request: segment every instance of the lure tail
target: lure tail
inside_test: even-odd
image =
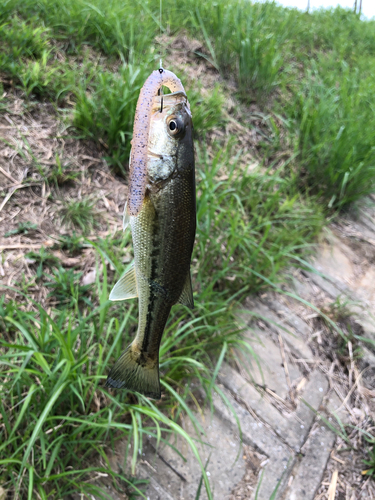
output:
[[[146,358],[144,354],[139,352],[131,343],[116,362],[108,376],[105,386],[119,389],[122,388],[138,392],[148,397],[155,399],[160,399],[161,395],[159,375],[159,359],[151,360]]]

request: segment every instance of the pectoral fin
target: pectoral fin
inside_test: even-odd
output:
[[[130,216],[127,211],[127,201],[125,204],[123,215],[123,231],[125,231],[129,224],[130,220]]]
[[[189,271],[181,294],[179,299],[178,302],[179,303],[188,307],[193,310],[194,304],[193,293],[191,279],[190,271]]]
[[[109,300],[114,301],[124,300],[138,297],[138,295],[134,262],[133,262],[132,266],[120,280],[116,283],[109,296]]]

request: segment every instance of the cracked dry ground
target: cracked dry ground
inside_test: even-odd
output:
[[[205,432],[200,437],[200,452],[207,469],[215,499],[302,500],[334,499],[351,500],[375,498],[374,480],[363,474],[367,446],[363,432],[372,433],[375,391],[374,387],[375,355],[368,340],[375,340],[375,271],[372,265],[375,257],[375,217],[374,200],[369,199],[356,212],[340,218],[326,232],[310,271],[295,271],[282,291],[269,292],[259,297],[246,300],[237,318],[260,361],[259,365],[236,352],[237,363],[224,365],[219,375],[220,388],[229,405],[216,395],[213,400],[213,414],[208,408],[198,415]],[[5,232],[14,229],[20,221],[36,222],[39,227],[23,234],[0,238],[0,278],[5,285],[11,286],[23,279],[34,299],[50,307],[47,289],[36,285],[32,259],[24,257],[27,251],[53,245],[57,238],[70,231],[61,224],[62,200],[91,198],[94,202],[97,221],[96,234],[102,237],[114,234],[121,228],[120,212],[124,196],[124,181],[112,175],[101,155],[92,144],[62,138],[62,126],[47,104],[40,104],[32,111],[23,109],[23,101],[15,96],[10,106],[12,112],[1,117],[0,130],[8,145],[2,149],[0,159],[0,182],[5,194],[0,205],[0,223]],[[174,445],[187,460],[183,461],[173,449],[165,446],[155,450],[155,443],[150,440],[138,468],[138,476],[150,479],[147,495],[150,500],[195,500],[201,477],[200,470],[186,443],[177,440]],[[56,152],[69,163],[69,168],[79,176],[79,182],[68,184],[51,198],[47,184],[38,182],[33,155],[43,169],[55,163]],[[95,253],[88,245],[81,258],[69,257],[54,249],[65,267],[73,267],[82,271],[82,285],[95,281]],[[120,443],[111,459],[114,470],[123,462],[127,443]],[[187,418],[182,424],[191,434],[195,432]],[[346,336],[344,341],[330,321],[335,322]],[[200,499],[207,498],[202,486]],[[241,437],[236,418],[240,421]]]

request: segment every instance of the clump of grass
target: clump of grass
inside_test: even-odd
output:
[[[94,207],[95,203],[87,198],[86,199],[76,200],[72,200],[67,202],[64,208],[61,209],[62,222],[66,224],[68,227],[72,227],[79,228],[83,234],[89,233],[97,224],[97,216],[95,212]]]
[[[9,59],[15,62],[22,57],[35,58],[40,58],[45,51],[48,50],[49,42],[49,28],[40,25],[36,17],[29,18],[26,22],[17,16],[13,16],[6,22],[0,24],[0,40],[2,43],[2,51],[7,55]]]
[[[182,307],[170,317],[161,348],[161,366],[166,407],[174,401],[179,401],[179,407],[171,419],[165,416],[157,404],[140,396],[137,405],[134,396],[122,391],[114,397],[102,387],[109,366],[129,342],[137,322],[132,305],[128,306],[125,317],[122,312],[123,306],[112,305],[107,301],[108,291],[105,264],[95,287],[98,304],[95,308],[91,302],[76,304],[81,293],[76,293],[79,277],[64,281],[68,273],[61,269],[55,273],[54,293],[65,305],[49,314],[39,304],[34,304],[34,311],[22,311],[14,301],[0,301],[0,321],[8,333],[0,342],[2,361],[0,368],[2,379],[0,409],[5,425],[0,428],[0,474],[3,486],[12,495],[39,494],[43,499],[53,494],[62,498],[71,492],[97,495],[101,498],[106,498],[104,491],[90,483],[90,475],[97,471],[108,474],[117,490],[121,491],[126,483],[138,492],[137,485],[129,485],[130,481],[124,474],[112,471],[108,464],[106,445],[126,436],[133,441],[132,469],[134,473],[138,454],[145,436],[154,436],[158,442],[171,432],[177,432],[187,441],[201,466],[208,497],[212,499],[206,474],[194,442],[178,424],[182,412],[188,415],[199,430],[200,424],[185,402],[191,391],[188,381],[198,377],[208,393],[215,387],[211,373],[219,369],[209,355],[213,352],[225,352],[233,345],[242,343],[228,318],[231,314],[225,303],[201,304],[197,315]],[[94,458],[94,452],[98,454],[105,466],[100,466]],[[104,253],[99,249],[104,264]],[[62,286],[69,282],[71,287]],[[67,300],[69,294],[73,300]]]
[[[76,104],[74,112],[74,125],[84,136],[100,142],[108,151],[110,162],[116,168],[124,173],[124,163],[128,163],[136,102],[138,98],[139,91],[150,72],[148,67],[144,64],[142,66],[123,63],[117,73],[102,71],[90,81],[82,80],[76,94]]]
[[[6,295],[2,294],[0,297],[0,326],[4,339],[6,339],[8,335],[15,331],[14,325],[5,322],[5,318],[14,311],[14,305],[13,301],[7,300]],[[0,351],[1,357],[4,351]],[[10,338],[8,336],[8,341]]]
[[[371,79],[360,80],[358,73],[353,75],[347,65],[343,65],[340,83],[324,82],[320,73],[316,70],[307,77],[303,85],[296,93],[291,110],[294,119],[292,127],[296,125],[298,160],[298,182],[324,199],[328,207],[339,209],[374,191],[375,185],[375,163],[374,136],[372,126],[373,114],[369,99],[374,87]]]
[[[368,444],[368,456],[367,460],[363,460],[363,462],[366,467],[366,468],[362,473],[363,475],[375,477],[375,438],[371,438],[367,436],[365,436],[365,438]]]
[[[56,187],[67,183],[73,182],[79,177],[80,173],[71,168],[69,164],[63,164],[57,152],[55,158],[56,164],[51,167],[48,171],[46,175],[47,181],[55,185]]]
[[[73,256],[78,255],[82,250],[84,248],[83,243],[83,239],[82,235],[74,233],[72,234],[60,236],[58,241],[53,248],[59,248],[65,251],[69,254]]]
[[[209,132],[213,129],[221,127],[225,124],[225,119],[223,115],[223,109],[225,97],[220,86],[216,85],[212,91],[210,91],[208,95],[202,95],[202,90],[199,86],[191,85],[188,93],[188,97],[191,109],[193,110],[193,122],[195,135],[198,139],[202,137],[202,134]]]
[[[1,443],[0,453],[2,457],[0,469],[3,487],[10,495],[31,498],[38,494],[43,498],[53,495],[62,498],[73,492],[98,495],[102,498],[108,498],[103,489],[85,482],[96,470],[109,473],[117,490],[124,492],[124,484],[139,492],[139,488],[122,473],[113,472],[108,466],[93,465],[91,444],[93,439],[99,446],[104,463],[108,464],[104,450],[99,444],[105,442],[107,435],[116,440],[118,429],[130,435],[134,426],[126,416],[133,412],[130,404],[118,403],[101,393],[97,388],[101,380],[102,356],[94,326],[90,319],[81,318],[77,324],[70,323],[68,310],[63,310],[55,314],[53,320],[40,306],[38,314],[21,312],[17,304],[10,302],[7,306],[7,314],[2,321],[11,328],[16,341],[6,354],[2,353],[2,395],[10,390],[11,398],[1,398],[0,409],[5,425],[0,429]],[[121,326],[113,322],[107,333],[107,340]],[[38,324],[39,336],[33,333],[32,324]],[[127,323],[122,323],[120,333]],[[90,365],[96,366],[92,372]]]
[[[76,272],[72,269],[67,270],[61,267],[54,269],[52,275],[45,277],[53,280],[45,283],[45,286],[51,289],[49,296],[54,298],[58,304],[58,307],[74,307],[78,306],[79,302],[83,301],[87,302],[91,305],[87,297],[87,293],[90,288],[90,285],[80,286],[80,280],[82,276],[83,272]]]
[[[270,3],[252,3],[238,0],[229,2],[219,1],[213,5],[196,1],[190,3],[191,19],[185,20],[184,26],[188,25],[192,34],[204,40],[209,54],[208,58],[216,68],[233,77],[237,82],[240,96],[247,102],[256,99],[265,99],[277,85],[279,78],[279,73],[284,63],[283,44],[286,38],[290,21],[285,13],[281,21],[280,7]],[[171,12],[172,22],[176,23],[176,17],[182,17],[182,10]]]
[[[25,221],[27,222],[22,222],[18,224],[17,228],[14,229],[6,232],[3,236],[8,237],[13,236],[19,234],[23,234],[27,235],[31,232],[35,232],[38,228],[37,224],[33,223],[29,221]]]
[[[311,14],[307,16],[297,11],[291,12],[295,29],[295,35],[292,40],[293,46],[293,55],[305,63],[307,63],[306,53],[309,54],[316,52],[327,53],[335,53],[339,55],[337,62],[345,60],[356,65],[358,60],[358,56],[372,57],[375,53],[375,46],[373,34],[374,30],[374,20],[364,21],[354,14],[352,9],[347,9],[339,6],[334,8],[314,10]]]
[[[38,253],[33,251],[29,252],[24,256],[28,259],[29,263],[37,264],[36,273],[37,278],[40,279],[43,274],[44,267],[52,268],[58,266],[60,263],[59,259],[48,251],[48,250],[42,247]]]
[[[51,97],[56,100],[58,100],[73,88],[74,77],[73,72],[66,64],[57,63],[52,62],[51,50],[44,50],[40,58],[36,60],[28,61],[19,68],[16,76],[25,92],[27,96],[33,94],[39,97]]]
[[[71,88],[73,76],[71,69],[64,63],[56,63],[53,59],[55,49],[51,44],[50,29],[40,25],[38,17],[32,17],[25,21],[14,15],[6,22],[0,25],[0,42],[2,42],[2,53],[0,57],[0,70],[10,75],[25,91],[27,96],[34,94],[42,97],[46,96],[58,99]]]
[[[122,2],[116,0],[110,4],[104,0],[96,0],[89,4],[82,4],[75,0],[56,0],[44,1],[38,4],[29,0],[24,1],[14,0],[10,10],[16,10],[23,18],[35,17],[39,19],[39,23],[51,28],[54,37],[64,43],[64,48],[68,54],[80,54],[83,44],[87,44],[109,56],[121,53],[128,59],[131,55],[148,52],[154,37],[159,31],[158,21],[156,15],[160,5],[137,4],[129,0]],[[141,25],[143,29],[138,29]]]
[[[261,99],[265,98],[275,89],[278,84],[279,73],[284,63],[284,57],[282,51],[283,38],[280,36],[281,32],[273,30],[273,26],[268,26],[267,12],[262,16],[256,13],[256,9],[252,9],[246,20],[246,24],[243,31],[239,31],[236,51],[238,55],[238,81],[240,96],[243,100],[248,102],[256,98]],[[272,22],[272,6],[269,10],[270,14],[270,19]]]

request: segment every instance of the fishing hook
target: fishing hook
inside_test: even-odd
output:
[[[161,95],[161,107],[160,112],[164,111],[163,110],[163,93],[162,86],[161,86],[158,92],[158,95]],[[161,59],[160,61],[160,67],[158,71],[159,71],[160,75],[163,73],[164,69],[163,70],[161,63]]]

